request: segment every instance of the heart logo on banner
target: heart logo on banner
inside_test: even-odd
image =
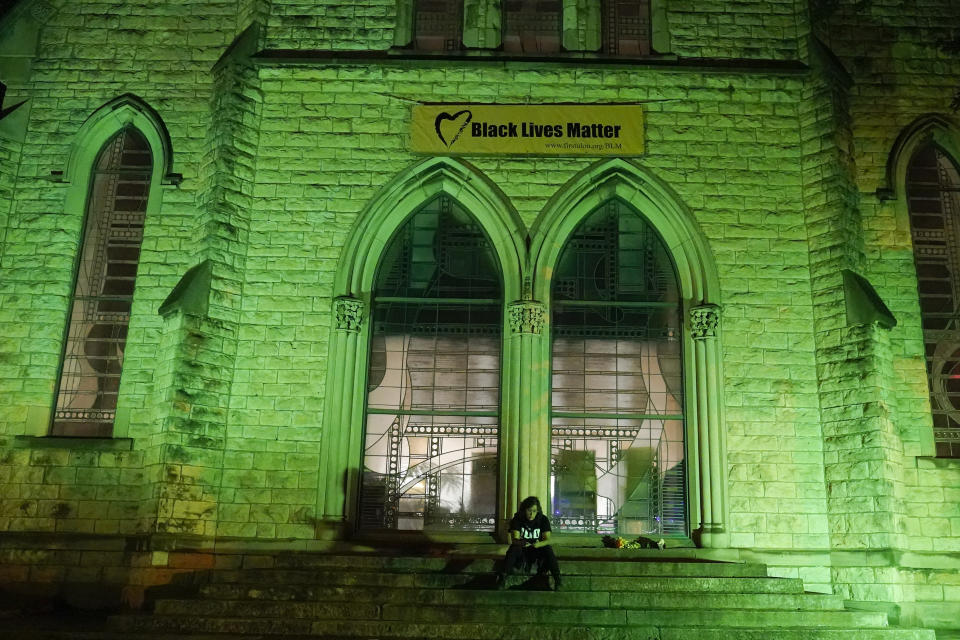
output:
[[[470,110],[462,110],[453,114],[442,112],[435,118],[435,130],[440,140],[449,148],[455,143],[472,119],[472,114]]]

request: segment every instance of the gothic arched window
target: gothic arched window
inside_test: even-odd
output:
[[[502,285],[499,264],[491,244],[478,224],[451,198],[442,194],[415,213],[394,235],[380,264],[372,301],[372,328],[359,514],[360,527],[370,529],[494,530],[496,520],[499,440],[500,374],[503,318]]]
[[[907,196],[920,302],[937,456],[960,457],[960,307],[960,184],[960,175],[956,164],[937,146],[929,144],[912,155],[907,171]]]
[[[687,533],[682,361],[681,356],[681,310],[676,274],[664,242],[646,220],[617,199],[602,204],[579,224],[561,253],[552,285],[552,386],[551,431],[553,512],[557,529],[572,531],[655,535]]]
[[[71,303],[66,343],[63,355],[51,435],[98,437],[112,436],[123,362],[123,358],[138,265],[152,169],[152,153],[144,137],[135,128],[125,128],[105,144],[94,165],[79,258]]]

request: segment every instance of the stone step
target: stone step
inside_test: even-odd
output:
[[[492,588],[494,580],[494,574],[425,573],[353,572],[322,570],[304,570],[252,569],[244,571],[214,571],[209,578],[215,584],[241,584],[263,587],[278,585],[355,586],[389,588],[417,588],[436,589],[461,588]],[[564,586],[572,591],[714,592],[735,593],[803,593],[802,580],[792,578],[704,577],[590,576],[564,575]],[[524,576],[512,576],[513,581],[524,580]]]
[[[526,604],[545,606],[567,606],[633,608],[747,608],[826,610],[842,610],[843,602],[842,596],[817,594],[754,593],[750,594],[725,593],[639,592],[574,591],[568,590],[557,593],[543,591],[511,589],[503,592],[487,589],[424,589],[408,588],[384,589],[373,587],[334,587],[310,585],[286,585],[254,586],[234,584],[216,584],[202,587],[200,597],[215,600],[357,602],[381,604],[467,604],[481,606],[487,605]]]
[[[36,631],[17,631],[16,635],[9,634],[0,636],[6,640],[74,640],[133,640],[132,636],[127,632],[89,631],[67,631],[40,630]],[[135,640],[276,640],[277,636],[273,634],[237,634],[203,633],[199,634],[169,633],[151,633],[135,635]],[[322,640],[381,640],[374,636],[328,636],[322,636]],[[312,634],[306,635],[288,635],[282,636],[283,640],[318,640],[318,636]]]
[[[610,607],[630,609],[637,608],[647,608],[668,609],[672,608],[749,609],[776,609],[818,611],[840,611],[844,608],[842,596],[822,594],[790,594],[768,593],[747,594],[731,593],[652,593],[618,592],[610,594]]]
[[[440,624],[374,621],[320,621],[281,619],[191,618],[177,616],[131,616],[117,616],[110,621],[112,630],[119,633],[136,633],[145,640],[151,636],[143,634],[178,634],[185,638],[208,633],[231,634],[247,638],[260,636],[269,637],[323,636],[327,638],[415,638],[426,640],[568,640],[634,640],[652,638],[663,640],[821,640],[936,640],[933,630],[889,628],[778,627],[774,634],[766,627],[665,625],[618,626],[555,624],[512,624],[496,625],[477,623]]]
[[[493,572],[503,557],[447,557],[375,556],[363,555],[341,556],[297,554],[277,557],[274,566],[279,569],[295,569],[341,568],[353,570],[374,570],[382,572],[437,572],[471,574]],[[560,553],[559,558],[563,573],[569,575],[728,577],[767,577],[766,568],[764,564],[749,563],[695,562],[689,561],[611,560],[567,560]]]
[[[155,614],[181,617],[198,616],[214,618],[225,618],[338,620],[348,616],[355,621],[393,621],[431,623],[501,623],[505,620],[522,620],[528,623],[555,623],[601,625],[740,626],[883,627],[888,623],[884,613],[858,611],[792,610],[683,608],[647,609],[599,608],[516,603],[488,606],[442,604],[436,605],[383,604],[310,602],[215,601],[167,600],[158,603]]]
[[[550,608],[533,606],[487,607],[436,605],[413,607],[402,605],[382,605],[380,620],[389,621],[432,623],[471,623],[504,624],[505,619],[541,624],[560,623],[579,625],[638,626],[708,626],[715,627],[732,626],[785,627],[807,626],[814,627],[887,627],[887,619],[884,613],[852,611],[811,611],[736,609],[628,609]]]

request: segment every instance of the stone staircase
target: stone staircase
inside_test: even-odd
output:
[[[804,593],[802,580],[767,577],[764,565],[681,561],[685,558],[572,560],[560,554],[564,591],[550,592],[544,576],[513,576],[506,591],[494,591],[494,558],[474,556],[426,557],[402,556],[293,554],[276,557],[272,567],[209,571],[197,577],[193,593],[158,598],[151,613],[117,615],[109,618],[104,638],[359,638],[369,639],[408,638],[440,640],[934,640],[934,631],[889,627],[884,613],[845,610],[839,596]]]
[[[247,568],[221,569],[185,574],[181,583],[158,589],[154,594],[152,612],[114,615],[96,630],[15,632],[11,638],[26,640],[117,640],[134,638],[148,640],[202,640],[298,638],[472,640],[934,640],[934,631],[889,627],[884,613],[845,610],[840,596],[805,593],[800,579],[768,578],[765,565],[698,561],[670,551],[631,557],[612,553],[599,559],[570,559],[570,552],[560,550],[565,589],[553,592],[544,576],[512,576],[505,591],[494,591],[495,558],[479,555],[430,556],[289,554],[269,557],[269,568],[256,568],[244,558]]]

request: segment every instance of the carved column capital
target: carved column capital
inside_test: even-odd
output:
[[[362,324],[364,308],[363,301],[348,296],[336,297],[334,303],[334,311],[336,326],[338,330],[355,333],[359,332]]]
[[[533,334],[537,335],[541,334],[546,321],[546,314],[544,306],[542,303],[531,301],[513,302],[509,307],[509,316],[511,333],[518,334]]]
[[[720,306],[709,304],[692,308],[690,311],[691,335],[693,339],[703,339],[716,337],[720,319]]]

